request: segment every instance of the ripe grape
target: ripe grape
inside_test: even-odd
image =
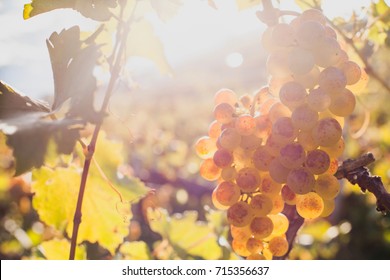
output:
[[[280,101],[286,106],[292,110],[301,105],[304,104],[307,94],[305,89],[301,84],[294,81],[292,81],[284,84],[281,88],[279,94]]]
[[[255,254],[259,253],[263,250],[264,246],[263,247],[263,242],[262,240],[257,238],[252,238],[252,237],[248,239],[246,244],[246,248],[251,254]]]
[[[303,47],[308,49],[312,49],[316,47],[319,47],[319,45],[323,40],[325,37],[325,31],[324,27],[321,23],[314,21],[308,20],[310,21],[305,21],[300,24],[296,32],[297,41],[299,45]]]
[[[236,119],[236,121],[235,126],[238,133],[243,136],[247,136],[253,134],[255,130],[256,126],[256,122],[254,118],[252,116],[245,114],[240,116]]]
[[[331,158],[336,158],[340,157],[343,153],[345,147],[345,143],[343,138],[341,137],[336,144],[333,145],[328,147],[321,147],[321,150],[325,151],[329,156]]]
[[[259,187],[261,182],[261,178],[259,172],[259,171],[254,168],[248,167],[246,167],[239,170],[237,175],[236,182],[240,189],[244,192],[253,192]]]
[[[275,102],[277,103],[273,104],[269,111],[268,115],[270,120],[272,123],[276,122],[277,119],[281,117],[290,117],[291,115],[291,111],[286,106],[279,102]]]
[[[330,216],[333,212],[335,208],[335,203],[334,199],[326,200],[324,198],[323,203],[324,201],[324,207],[323,211],[320,216],[321,217],[326,217]]]
[[[283,256],[288,252],[288,248],[289,248],[288,242],[285,237],[279,236],[275,236],[277,237],[272,238],[269,243],[269,249],[274,256]]]
[[[269,165],[269,173],[272,179],[276,182],[281,184],[286,182],[287,181],[287,177],[290,171],[290,169],[285,167],[286,166],[282,165],[279,158],[276,158],[272,160]]]
[[[310,192],[314,187],[315,183],[315,179],[313,174],[305,168],[301,167],[301,168],[291,170],[288,175],[287,178],[287,184],[289,188],[297,194],[306,194]]]
[[[305,163],[305,167],[312,173],[316,175],[318,175],[324,173],[329,169],[330,163],[330,158],[328,154],[325,151],[317,149],[317,150],[310,151],[307,155],[307,157]]]
[[[237,185],[232,182],[228,182],[224,181],[225,182],[222,182],[216,187],[215,192],[215,196],[217,201],[221,204],[225,206],[230,206],[237,202],[238,202],[239,199],[241,194],[240,189]]]
[[[210,138],[218,138],[221,133],[222,129],[221,128],[222,124],[219,122],[215,120],[209,125],[208,134]]]
[[[351,115],[354,110],[356,104],[356,100],[354,94],[348,89],[344,88],[337,96],[333,96],[329,108],[330,112],[337,116],[345,117]]]
[[[338,142],[341,137],[342,133],[342,129],[339,123],[336,119],[332,118],[324,118],[320,120],[319,120],[312,130],[312,136],[315,142],[320,146],[324,146],[326,147],[334,145]]]
[[[259,138],[264,139],[271,133],[272,128],[272,124],[268,116],[266,115],[262,115],[255,117],[256,126],[254,131],[254,135]]]
[[[288,58],[288,65],[290,70],[293,74],[300,75],[308,74],[315,65],[315,62],[314,57],[310,51],[305,49],[301,47],[294,47],[290,52]]]
[[[319,146],[318,143],[316,143],[312,136],[312,131],[306,131],[300,130],[302,131],[299,131],[297,139],[298,143],[302,145],[302,146],[306,151],[310,151],[315,149]]]
[[[215,139],[212,139],[206,136],[205,136],[198,139],[195,145],[196,152],[199,157],[203,159],[205,159],[209,158],[213,156],[217,149]]]
[[[347,85],[351,85],[355,84],[360,80],[362,72],[361,73],[361,69],[358,64],[352,61],[346,61],[340,65],[340,68],[344,73],[346,77],[347,83]]]
[[[319,196],[320,195],[324,200],[329,200],[335,198],[338,194],[340,190],[340,186],[339,182],[336,177],[330,174],[321,174],[317,179],[315,185],[315,190]]]
[[[214,104],[217,105],[222,103],[226,103],[234,107],[238,101],[237,97],[235,92],[229,89],[221,89],[215,94],[214,99]]]
[[[290,205],[295,205],[296,203],[296,196],[295,192],[292,191],[288,186],[289,185],[284,185],[281,190],[281,195],[283,199],[284,202]]]
[[[326,19],[326,18],[321,11],[321,10],[313,8],[314,9],[310,9],[303,11],[299,18],[301,22],[310,21],[315,21],[320,23],[323,25],[325,25],[327,20]]]
[[[253,154],[253,158],[252,156],[254,166],[258,169],[263,171],[267,171],[271,162],[271,161],[276,157],[271,154],[268,151],[267,147],[263,146],[258,147]]]
[[[241,139],[241,137],[237,130],[233,128],[227,128],[223,130],[219,138],[219,143],[221,146],[222,147],[229,150],[233,150],[240,145]]]
[[[214,116],[217,121],[223,124],[226,124],[232,121],[235,110],[234,109],[230,104],[226,103],[221,103],[217,105],[216,105],[214,109]]]
[[[250,224],[250,228],[252,232],[254,237],[258,239],[263,239],[270,235],[272,233],[273,229],[273,225],[272,220],[268,217],[254,217]]]
[[[320,87],[317,88],[312,90],[311,90],[308,96],[307,97],[307,103],[310,108],[315,111],[320,112],[325,111],[329,107],[331,103],[331,99],[329,95]]]
[[[322,198],[317,194],[313,192],[309,192],[309,193],[302,195],[298,196],[297,199],[296,208],[298,213],[302,218],[307,219],[313,219],[319,217],[323,211],[324,207],[324,203]]]
[[[301,166],[305,161],[306,154],[304,148],[298,143],[291,143],[286,145],[280,149],[280,154],[279,159],[281,164],[285,166],[287,168],[297,168]]]
[[[277,214],[282,212],[284,208],[284,204],[285,205],[282,197],[280,196],[282,195],[277,195],[273,197],[272,196],[273,204],[273,208],[270,214]]]
[[[288,219],[284,214],[280,213],[276,214],[267,216],[272,220],[274,226],[273,230],[272,235],[276,236],[280,235],[285,234],[288,229],[289,225],[289,223]]]
[[[277,142],[282,143],[286,143],[291,142],[296,138],[297,134],[297,130],[294,126],[291,118],[287,117],[281,117],[273,124],[272,129],[272,136],[276,141]]]
[[[230,232],[232,237],[238,241],[242,241],[241,242],[248,240],[252,235],[252,233],[249,227],[249,225],[247,226],[242,227],[238,227],[231,225],[230,228]]]
[[[233,162],[233,156],[231,152],[226,149],[222,148],[223,149],[218,149],[214,154],[213,158],[215,165],[219,167],[220,168],[225,168],[230,166]]]
[[[328,67],[321,72],[319,78],[319,85],[327,94],[332,95],[338,94],[344,89],[347,84],[347,80],[345,75],[343,71],[338,68],[334,67]]]
[[[221,172],[221,178],[225,181],[232,181],[236,179],[237,177],[237,172],[235,167],[233,166],[228,166],[230,167],[223,168]]]
[[[253,212],[249,205],[246,202],[240,201],[230,206],[227,212],[227,219],[229,223],[230,224],[237,227],[243,227],[250,224],[252,220],[253,216]]]
[[[205,179],[209,181],[213,181],[217,180],[220,176],[221,173],[221,169],[217,166],[215,164],[213,160],[214,159],[209,158],[204,160],[200,167],[200,175]]]
[[[232,248],[234,251],[236,253],[241,256],[246,257],[250,255],[251,254],[248,250],[246,246],[246,242],[235,240],[237,239],[233,239],[232,244]]]
[[[304,104],[295,109],[292,113],[291,119],[295,128],[297,129],[306,130],[311,130],[315,125],[319,117],[318,118],[318,113],[310,108],[307,104]]]
[[[262,182],[260,188],[261,193],[269,197],[273,197],[277,195],[280,191],[282,186],[281,185],[281,184],[274,181],[269,174],[270,173],[265,173],[262,178]]]
[[[257,194],[251,198],[249,205],[252,209],[255,217],[265,216],[270,213],[273,207],[273,203],[271,199],[267,196],[263,194]]]

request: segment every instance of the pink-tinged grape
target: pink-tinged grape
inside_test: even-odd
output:
[[[301,84],[303,87],[307,89],[311,89],[317,86],[319,78],[320,72],[319,68],[316,66],[314,66],[310,71],[309,73],[303,75],[293,74],[294,81],[295,81]]]
[[[322,213],[321,213],[320,217],[326,217],[330,216],[333,212],[335,208],[335,203],[334,199],[329,199],[331,200],[323,200],[324,204],[324,208]]]
[[[333,95],[339,94],[344,89],[347,84],[347,80],[345,75],[343,71],[338,68],[334,67],[328,67],[323,70],[320,74],[319,79],[319,86],[328,94],[332,96]]]
[[[260,186],[261,182],[261,178],[259,172],[259,171],[254,168],[248,167],[246,167],[239,170],[237,175],[236,182],[239,187],[243,192],[247,192],[248,193],[253,192]]]
[[[292,169],[297,168],[302,166],[302,165],[305,161],[306,154],[304,149],[302,145],[298,143],[291,143],[286,145],[280,149],[280,154],[279,159],[281,164],[288,168]]]
[[[250,228],[254,237],[254,238],[261,239],[265,238],[271,234],[273,230],[273,224],[271,219],[267,217],[254,217],[250,224]]]
[[[279,97],[279,93],[282,86],[288,82],[293,81],[292,73],[290,73],[286,76],[271,76],[268,83],[269,87],[269,92],[272,96],[277,97]]]
[[[291,142],[297,137],[298,131],[294,126],[291,118],[287,117],[282,117],[278,119],[277,119],[275,123],[273,124],[272,129],[272,136],[275,140],[276,142],[281,143],[287,143]]]
[[[291,111],[286,106],[279,102],[275,102],[277,103],[273,104],[269,111],[268,115],[271,122],[275,124],[276,120],[282,117],[290,117],[291,115]]]
[[[222,128],[222,124],[219,122],[215,120],[209,125],[208,134],[210,138],[218,138],[220,135],[222,131],[221,126]]]
[[[314,55],[316,62],[317,65],[324,68],[337,65],[340,61],[341,57],[343,56],[343,52],[337,40],[331,37],[324,37],[324,39],[319,42],[319,43],[314,50]]]
[[[235,167],[233,166],[228,166],[230,167],[223,168],[221,172],[221,178],[225,181],[232,181],[236,179],[237,177],[237,172]]]
[[[294,74],[299,75],[303,75],[309,73],[313,67],[314,67],[315,63],[314,57],[310,51],[301,47],[294,47],[290,52],[288,58],[288,63],[290,71]]]
[[[291,190],[295,192],[297,194],[306,194],[310,192],[314,188],[315,182],[315,178],[313,174],[308,170],[302,167],[300,168],[291,170],[288,175],[287,178],[287,184]]]
[[[265,86],[261,88],[254,94],[253,101],[255,105],[259,105],[264,103],[269,97],[270,96],[269,87],[267,86]]]
[[[318,177],[315,184],[315,190],[319,196],[320,195],[324,200],[329,200],[335,198],[338,194],[340,190],[340,184],[336,177],[330,174],[323,174],[319,176]]]
[[[265,216],[270,213],[273,207],[273,203],[271,199],[267,196],[263,194],[258,194],[254,196],[251,198],[249,205],[252,209],[255,217]]]
[[[237,130],[233,128],[227,128],[223,130],[219,138],[219,143],[221,146],[222,147],[229,150],[233,150],[239,146],[241,141],[241,137]]]
[[[233,239],[232,244],[232,248],[235,253],[241,256],[246,257],[250,255],[251,254],[246,247],[246,242],[239,241],[235,239]]]
[[[256,122],[254,118],[250,115],[245,114],[240,116],[236,119],[236,121],[235,126],[238,133],[243,136],[247,136],[253,134],[255,130],[256,126]]]
[[[329,26],[325,26],[325,32],[326,36],[337,40],[337,34],[335,30]]]
[[[230,167],[233,162],[233,156],[231,152],[229,150],[222,148],[223,149],[218,149],[214,154],[213,158],[215,165],[222,169],[223,168]]]
[[[277,195],[273,197],[272,196],[273,204],[273,208],[270,214],[274,215],[282,212],[284,208],[285,203],[284,202],[282,197],[280,196],[282,195]]]
[[[248,151],[252,151],[256,149],[261,146],[262,140],[262,139],[254,135],[250,135],[248,136],[242,136],[240,146],[243,149]]]
[[[331,158],[336,158],[340,157],[343,153],[345,148],[345,143],[343,138],[341,137],[338,142],[334,145],[327,147],[321,147],[321,150],[325,151],[329,156]]]
[[[307,97],[307,103],[310,108],[315,111],[320,112],[325,111],[330,106],[331,102],[331,97],[320,87],[310,91],[309,95]]]
[[[284,185],[281,190],[281,195],[284,202],[289,205],[295,205],[296,203],[296,194],[287,186],[289,185]]]
[[[317,149],[312,151],[308,152],[306,159],[305,166],[310,172],[316,175],[322,174],[326,172],[329,168],[330,164],[330,157],[325,151]]]
[[[269,249],[273,255],[274,256],[279,257],[283,256],[288,252],[288,248],[289,248],[288,242],[285,237],[279,236],[274,236],[269,242]]]
[[[253,165],[252,161],[253,151],[249,151],[245,150],[240,147],[237,147],[233,152],[234,161],[234,165],[236,168],[238,170],[245,167],[252,167]]]
[[[212,203],[216,209],[222,210],[226,210],[230,207],[228,206],[223,205],[217,200],[216,195],[216,189],[214,189],[212,193]]]
[[[300,130],[298,134],[297,140],[302,146],[306,151],[310,151],[315,149],[319,146],[314,140],[312,136],[312,132],[310,131],[304,131]]]
[[[238,240],[236,241],[246,242],[252,235],[249,225],[247,226],[242,227],[238,227],[231,225],[230,226],[230,231],[232,238]]]
[[[225,206],[230,206],[237,202],[238,202],[239,199],[241,194],[240,190],[238,186],[232,182],[223,181],[217,186],[215,190],[216,194],[216,200],[221,204]]]
[[[263,245],[263,241],[261,239],[253,238],[249,238],[247,241],[246,246],[247,250],[253,255],[253,254],[257,254],[261,252],[262,251],[264,247]]]
[[[205,179],[209,181],[213,181],[217,180],[220,176],[221,172],[221,169],[217,166],[215,164],[213,160],[214,159],[209,158],[209,159],[204,160],[200,167],[200,175]]]
[[[296,206],[297,211],[300,216],[305,219],[313,219],[319,217],[323,211],[324,207],[324,203],[322,198],[316,193],[312,192],[302,195],[298,196]]]
[[[250,224],[253,218],[253,214],[252,210],[246,202],[240,201],[230,206],[227,212],[227,219],[228,223],[234,226],[239,227],[243,227]]]
[[[305,103],[305,99],[307,95],[305,88],[299,83],[298,83],[294,81],[290,81],[292,82],[288,82],[281,87],[279,94],[280,101],[286,106],[292,110],[301,105]]]
[[[262,182],[260,188],[261,193],[267,196],[272,198],[279,194],[282,186],[281,184],[274,181],[269,174],[270,173],[264,173],[264,174],[262,177]]]
[[[340,93],[332,97],[331,103],[329,107],[330,112],[337,116],[345,117],[351,115],[354,110],[356,104],[356,100],[354,94],[348,89],[344,88]]]
[[[274,156],[278,156],[279,154],[280,149],[284,143],[279,140],[272,134],[267,138],[265,145],[265,146],[270,154]]]
[[[268,117],[268,115],[261,115],[255,117],[256,127],[254,133],[255,136],[262,139],[268,137],[271,132],[272,128],[272,124]]]
[[[266,260],[265,256],[260,254],[252,254],[248,256],[247,255],[246,260]]]
[[[307,104],[305,104],[298,107],[292,112],[291,119],[293,124],[296,129],[305,130],[311,130],[316,124],[318,120],[318,113],[310,108]]]
[[[262,104],[261,102],[259,109],[258,107],[258,111],[260,115],[261,116],[265,116],[269,114],[270,109],[274,104],[278,102],[275,98],[267,98]]]
[[[266,67],[269,74],[275,77],[283,78],[291,74],[288,63],[288,53],[284,51],[273,51],[268,57],[266,63]]]
[[[315,21],[305,21],[301,23],[297,29],[296,34],[297,41],[300,46],[307,49],[312,49],[319,46],[319,45],[323,40],[325,37],[325,30],[323,25],[322,24]],[[314,60],[313,63],[314,65]]]
[[[235,110],[230,104],[226,103],[221,103],[217,105],[216,105],[214,109],[214,118],[219,122],[223,124],[226,124],[232,121],[234,116]]]
[[[338,160],[334,158],[335,159],[331,159],[329,169],[325,172],[328,174],[334,175],[337,172],[338,168]]]
[[[282,213],[278,213],[278,214],[268,216],[272,221],[274,226],[273,230],[272,235],[278,236],[279,235],[285,234],[288,229],[289,225],[289,221],[287,217],[283,214]]]
[[[247,94],[246,94],[242,96],[241,96],[239,100],[241,104],[242,104],[244,108],[249,109],[252,107],[253,101],[253,97],[251,95]]]
[[[280,160],[277,158],[276,158],[272,160],[269,165],[269,173],[272,179],[276,182],[281,184],[286,182],[287,181],[287,177],[290,171],[290,169],[281,164]]]
[[[324,146],[326,147],[334,145],[338,142],[342,135],[342,130],[341,126],[337,120],[333,118],[322,118],[324,119],[320,119],[313,129],[312,132],[312,136],[315,142],[320,146]]]
[[[272,39],[275,45],[277,45],[281,47],[287,47],[291,46],[294,42],[294,31],[292,27],[287,24],[283,23],[279,23],[273,27],[272,34]]]
[[[358,64],[352,61],[346,61],[340,65],[340,68],[344,73],[346,77],[347,83],[347,85],[352,85],[356,83],[360,80],[362,72],[361,69]]]
[[[267,171],[271,162],[275,157],[271,154],[270,154],[265,146],[260,146],[260,147],[256,149],[254,153],[252,158],[254,166],[258,169],[262,171]]]
[[[221,89],[217,92],[216,93],[214,97],[214,104],[217,105],[222,103],[226,103],[232,106],[234,108],[238,101],[237,96],[235,92],[229,89],[224,89],[226,88],[222,89]]]
[[[315,21],[320,23],[323,25],[325,25],[327,21],[326,18],[321,11],[321,10],[313,8],[303,11],[303,12],[299,17],[299,18],[301,22],[310,21]]]
[[[369,80],[369,76],[366,71],[365,71],[363,67],[361,70],[361,75],[360,79],[357,83],[353,85],[349,85],[348,87],[352,92],[357,93],[361,92],[364,88],[365,89]]]
[[[215,139],[212,139],[206,136],[205,136],[198,139],[195,145],[196,152],[199,157],[203,159],[205,159],[209,158],[213,156],[217,149]]]
[[[342,64],[343,64],[348,61],[349,61],[349,57],[346,51],[345,51],[341,49],[341,51],[340,51],[337,63],[335,66],[341,69]]]

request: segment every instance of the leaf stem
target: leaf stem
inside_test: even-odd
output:
[[[126,41],[130,28],[130,24],[133,20],[138,1],[136,1],[131,15],[125,25],[123,25],[124,21],[119,21],[117,30],[123,30],[122,36],[117,36],[117,43],[119,40],[119,48],[114,48],[112,57],[115,57],[115,61],[111,70],[111,76],[106,90],[104,99],[101,106],[100,117],[96,125],[90,142],[87,148],[86,158],[85,160],[81,177],[80,187],[73,222],[73,228],[71,240],[71,246],[69,256],[69,260],[74,260],[75,256],[79,227],[81,223],[82,213],[82,205],[88,176],[90,167],[96,147],[98,136],[103,122],[104,116],[106,113],[112,93],[120,74],[121,68],[122,58],[125,53]],[[125,3],[122,7],[122,14],[125,7]]]

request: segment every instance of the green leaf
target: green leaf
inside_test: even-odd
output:
[[[150,22],[143,18],[131,24],[131,29],[128,36],[127,47],[127,52],[128,56],[140,56],[152,60],[160,71],[162,74],[172,73],[172,70],[165,56],[164,51],[163,45],[160,40],[155,34],[152,26]]]
[[[80,12],[84,16],[96,20],[101,21],[105,21],[109,20],[112,16],[110,9],[117,6],[117,0],[49,0],[32,0],[31,3],[24,5],[23,18],[28,19],[34,16],[54,10],[59,9],[67,8],[71,8]]]
[[[49,260],[65,260],[69,259],[70,243],[68,240],[64,239],[55,239],[51,240],[42,242],[39,246],[39,249],[45,258]],[[76,250],[75,259],[78,260],[85,260],[87,256],[85,246],[81,245],[79,245]]]
[[[243,10],[246,9],[259,5],[261,2],[261,0],[236,0],[236,3],[239,10]]]
[[[212,228],[208,226],[205,222],[197,221],[197,212],[193,211],[187,211],[182,214],[178,214],[170,217],[164,209],[159,209],[160,213],[150,220],[150,225],[152,230],[162,235],[163,238],[168,240],[178,254],[183,258],[189,258],[218,259],[222,256],[222,250],[217,241],[217,237]]]
[[[303,10],[312,9],[310,8],[315,8],[320,9],[322,4],[322,0],[295,0],[295,3]]]
[[[152,259],[150,251],[146,243],[142,241],[136,241],[132,242],[126,242],[121,245],[119,251],[123,256],[124,259],[135,260],[148,260]]]

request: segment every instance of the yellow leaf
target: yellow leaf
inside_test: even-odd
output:
[[[239,10],[242,10],[247,9],[260,4],[261,2],[261,0],[236,0],[236,3]]]
[[[151,255],[148,247],[146,243],[142,241],[137,241],[133,242],[126,242],[122,244],[119,250],[119,251],[123,256],[124,259],[135,260],[149,260],[151,259]]]
[[[67,260],[69,257],[70,246],[70,242],[68,240],[64,239],[53,239],[53,240],[42,242],[39,247],[40,247],[40,250],[45,257],[49,260]],[[86,253],[85,246],[78,246],[76,251],[75,258],[77,260],[82,260],[86,259]]]
[[[128,37],[127,46],[127,54],[130,56],[140,56],[149,59],[154,62],[157,67],[161,73],[165,74],[172,73],[172,70],[165,56],[164,51],[163,45],[159,38],[156,35],[150,22],[143,18],[132,24]]]

